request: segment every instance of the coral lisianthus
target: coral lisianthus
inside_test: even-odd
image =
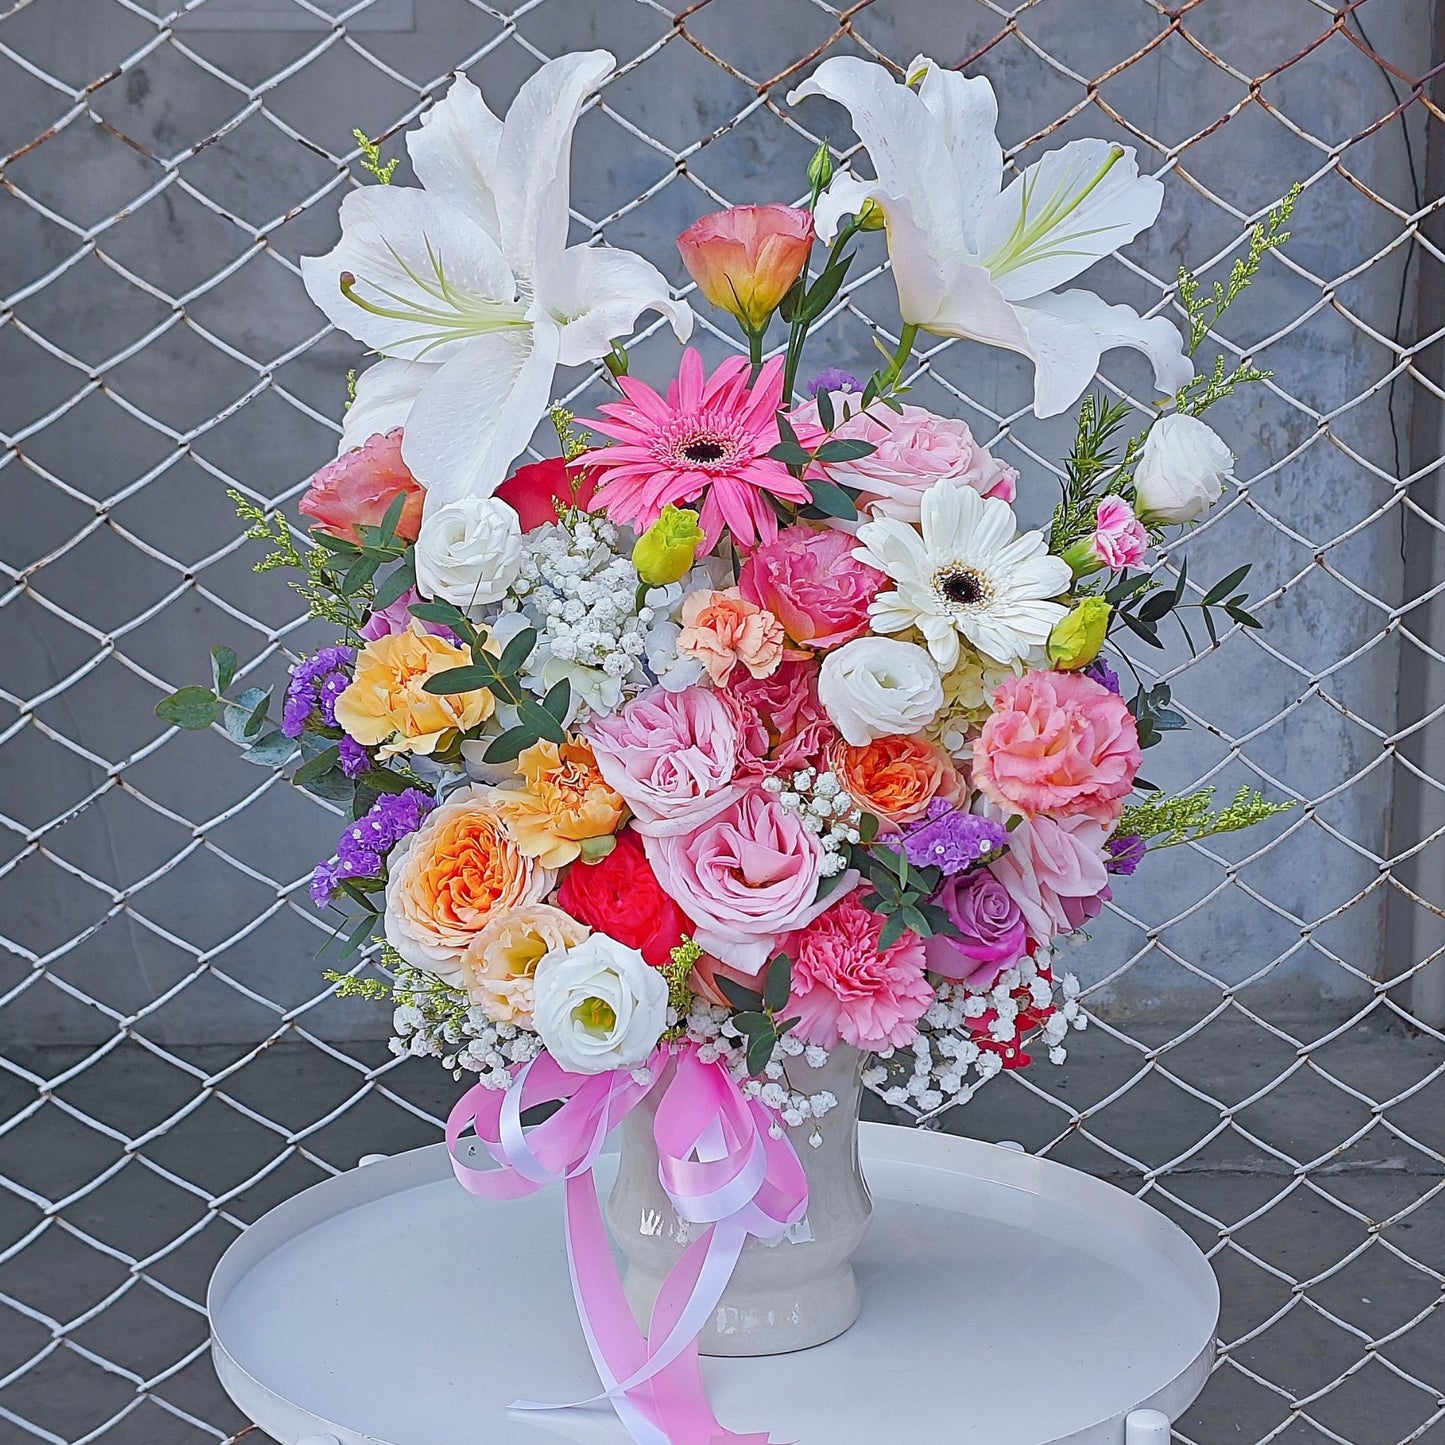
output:
[[[810,499],[807,487],[767,453],[781,442],[776,415],[782,403],[783,359],[766,362],[751,387],[747,359],[730,357],[708,378],[700,354],[689,348],[665,397],[634,377],[618,378],[626,399],[600,407],[605,419],[591,423],[595,430],[612,439],[614,444],[588,453],[579,461],[599,476],[592,504],[613,519],[643,530],[657,520],[666,505],[682,506],[702,498],[699,522],[710,546],[715,545],[724,527],[746,548],[777,536],[778,522],[768,497],[801,504]]]

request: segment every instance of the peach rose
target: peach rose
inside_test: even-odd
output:
[[[683,602],[681,615],[683,626],[677,640],[678,653],[693,656],[702,662],[713,684],[721,687],[737,664],[742,664],[753,678],[764,678],[776,671],[783,658],[784,628],[776,616],[742,597],[737,588],[720,591],[700,591],[690,594]]]
[[[1136,723],[1120,696],[1080,673],[1039,671],[1008,679],[996,691],[992,713],[973,745],[973,782],[1005,811],[1061,817],[1084,814],[1104,825],[1117,821],[1142,760]]]
[[[518,755],[516,767],[524,782],[524,788],[499,790],[495,796],[496,806],[507,820],[522,852],[552,869],[561,868],[579,858],[587,841],[610,837],[622,822],[626,806],[622,797],[607,784],[599,769],[590,743],[572,739],[560,745],[542,739]]]
[[[554,873],[524,854],[494,801],[494,790],[472,784],[453,793],[429,815],[420,828],[396,847],[388,861],[385,916],[385,937],[407,963],[457,985],[463,981],[463,956],[489,923],[515,909],[540,902],[553,885]]]
[[[939,746],[921,738],[904,735],[887,735],[858,746],[839,740],[830,751],[829,763],[849,793],[862,808],[893,824],[908,822],[922,815],[936,796],[955,802],[962,791],[962,781],[951,759]]]
[[[461,960],[462,980],[471,1002],[497,1021],[532,1027],[533,980],[538,962],[549,953],[574,947],[590,935],[591,930],[557,907],[539,903],[518,907],[496,915],[472,940]]]
[[[424,691],[425,682],[436,675],[471,663],[468,650],[429,632],[415,620],[406,630],[373,640],[358,652],[353,682],[338,696],[335,709],[338,724],[356,741],[368,747],[381,746],[381,758],[404,752],[429,755],[447,731],[473,729],[492,715],[496,702],[486,689],[442,696]],[[498,651],[490,642],[487,651]]]

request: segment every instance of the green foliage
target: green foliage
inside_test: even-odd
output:
[[[1188,569],[1186,558],[1172,587],[1159,584],[1156,573],[1124,573],[1101,595],[1114,607],[1109,627],[1121,624],[1152,647],[1163,649],[1164,645],[1158,634],[1159,624],[1172,613],[1192,653],[1197,655],[1197,647],[1183,614],[1188,611],[1199,611],[1211,645],[1217,645],[1219,633],[1218,613],[1222,612],[1228,620],[1245,627],[1257,629],[1262,624],[1243,606],[1248,599],[1244,592],[1236,590],[1248,575],[1252,564],[1244,564],[1212,586],[1196,604],[1183,602]]]
[[[1093,531],[1096,522],[1098,499],[1109,491],[1120,491],[1119,480],[1124,473],[1116,450],[1111,443],[1127,420],[1131,409],[1127,402],[1110,400],[1102,394],[1085,396],[1080,404],[1075,441],[1065,462],[1066,473],[1061,499],[1055,510],[1049,530],[1049,549],[1056,554]],[[1140,444],[1137,438],[1130,442],[1125,457],[1131,465]],[[1117,475],[1105,482],[1104,478],[1112,469]]]
[[[390,1002],[393,997],[393,983],[389,980],[358,976],[329,969],[323,975],[324,979],[334,985],[333,991],[338,998],[361,998],[371,1002]]]
[[[1210,812],[1216,789],[1207,787],[1188,794],[1153,798],[1126,807],[1115,830],[1115,836],[1124,837],[1136,836],[1151,840],[1154,848],[1168,847],[1246,828],[1293,809],[1294,801],[1271,802],[1246,786],[1240,788],[1229,805],[1217,812]]]
[[[771,1058],[779,1040],[797,1024],[797,1019],[779,1020],[778,1015],[786,1008],[791,992],[791,960],[781,952],[771,959],[765,972],[763,992],[759,995],[730,979],[718,977],[717,982],[735,1010],[731,1021],[747,1040],[746,1060],[748,1073],[760,1075]]]
[[[579,431],[575,426],[575,415],[559,404],[553,404],[550,410],[551,420],[558,437],[563,459],[569,462],[584,454],[591,447],[591,437],[589,433]]]
[[[395,157],[383,163],[380,158],[380,144],[370,140],[363,130],[356,128],[352,134],[362,152],[361,168],[370,173],[383,185],[391,184],[396,168],[399,164],[399,157]]]
[[[803,447],[786,413],[778,412],[777,420],[782,440],[767,455],[782,462],[800,479],[815,462],[838,463],[855,460],[872,454],[876,449],[872,444],[860,440],[843,438],[825,440],[813,449]],[[828,517],[852,520],[858,516],[855,493],[831,481],[815,477],[807,481],[812,503],[803,509],[803,516]],[[831,431],[833,424],[832,401],[820,393],[819,412],[823,426]]]
[[[936,933],[955,934],[956,930],[944,909],[928,901],[942,883],[942,872],[934,867],[919,868],[911,863],[902,851],[876,844],[854,849],[854,861],[872,886],[872,891],[860,899],[863,905],[885,918],[879,942],[881,948],[891,947],[908,929],[925,939]]]

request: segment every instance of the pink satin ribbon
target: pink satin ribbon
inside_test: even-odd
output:
[[[654,1128],[661,1182],[680,1218],[702,1228],[663,1281],[646,1335],[637,1327],[612,1255],[592,1171],[608,1134],[657,1084],[638,1084],[626,1070],[587,1076],[566,1072],[546,1053],[520,1068],[505,1092],[475,1086],[458,1101],[447,1121],[446,1138],[456,1177],[472,1194],[495,1199],[519,1198],[555,1182],[563,1182],[569,1269],[580,1322],[604,1389],[588,1399],[558,1404],[516,1401],[512,1409],[571,1409],[608,1399],[637,1445],[771,1445],[768,1434],[736,1434],[718,1423],[702,1386],[697,1339],[715,1311],[748,1237],[777,1238],[806,1214],[807,1186],[801,1163],[770,1109],[745,1097],[722,1064],[701,1062],[694,1046],[683,1046],[658,1107]],[[457,1159],[457,1145],[469,1123],[499,1168],[476,1169]],[[523,1132],[522,1110],[552,1100],[562,1105],[547,1121]],[[664,1047],[648,1063],[653,1079],[659,1080],[670,1055]]]

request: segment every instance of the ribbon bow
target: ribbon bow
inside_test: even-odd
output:
[[[607,1398],[637,1445],[771,1445],[768,1434],[738,1435],[719,1424],[702,1388],[697,1340],[720,1300],[749,1235],[776,1239],[807,1212],[807,1183],[798,1156],[771,1112],[757,1100],[747,1100],[722,1063],[704,1063],[693,1046],[683,1047],[659,1104],[654,1127],[661,1183],[680,1217],[702,1229],[664,1279],[646,1336],[635,1322],[613,1260],[592,1169],[611,1130],[657,1086],[669,1056],[664,1047],[648,1063],[653,1082],[639,1084],[627,1070],[587,1076],[569,1073],[544,1053],[522,1067],[504,1092],[476,1085],[459,1100],[447,1120],[446,1138],[456,1176],[469,1192],[492,1199],[519,1198],[555,1182],[563,1182],[568,1262],[580,1323],[604,1389],[596,1396],[559,1405],[516,1400],[515,1410],[572,1409]],[[468,1123],[500,1168],[478,1170],[457,1159],[456,1147]],[[547,1121],[524,1133],[522,1110],[552,1100],[562,1105]]]

